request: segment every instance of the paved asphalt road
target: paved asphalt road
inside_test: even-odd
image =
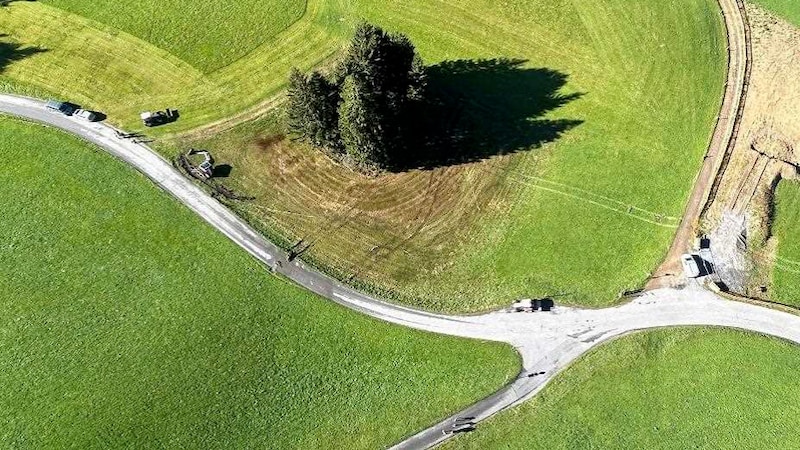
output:
[[[356,311],[390,322],[421,330],[464,337],[505,342],[514,346],[522,354],[523,372],[511,384],[488,398],[398,444],[395,448],[426,448],[441,442],[449,436],[442,433],[458,416],[473,416],[477,422],[533,396],[560,371],[592,347],[615,337],[646,328],[691,325],[714,325],[738,328],[775,336],[800,343],[800,316],[747,304],[728,301],[696,286],[683,289],[663,289],[649,292],[628,304],[613,308],[594,310],[559,307],[550,312],[526,313],[495,312],[476,316],[445,316],[390,304],[353,290],[304,266],[301,262],[287,262],[285,254],[181,174],[168,162],[146,146],[118,138],[114,129],[104,124],[86,122],[46,110],[40,101],[0,94],[0,112],[40,122],[73,134],[93,143],[137,169],[271,269],[286,276],[307,289]],[[527,375],[540,372],[544,374],[531,377]]]

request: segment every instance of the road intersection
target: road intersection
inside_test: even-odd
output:
[[[389,303],[357,291],[306,266],[300,260],[288,261],[286,254],[264,238],[241,219],[183,175],[170,163],[144,144],[120,138],[119,131],[102,123],[91,123],[48,111],[41,101],[0,94],[0,112],[42,123],[68,132],[94,144],[138,170],[268,267],[309,290],[358,312],[386,321],[424,331],[509,343],[521,354],[523,370],[514,381],[493,395],[398,444],[398,449],[431,447],[449,438],[443,431],[450,428],[456,417],[470,416],[479,422],[502,410],[527,400],[540,391],[555,375],[593,347],[617,337],[640,330],[663,327],[700,325],[730,327],[778,337],[800,344],[800,316],[763,307],[727,300],[696,285],[680,289],[669,288],[650,291],[621,306],[594,310],[556,306],[551,312],[519,313],[499,311],[473,316],[452,316],[427,312]]]
[[[446,433],[458,417],[471,417],[477,423],[536,395],[554,376],[592,348],[617,337],[644,329],[678,326],[719,326],[736,328],[778,337],[800,344],[800,316],[763,307],[727,300],[694,284],[682,289],[664,288],[648,291],[620,307],[592,310],[556,306],[551,312],[519,313],[500,311],[471,316],[451,316],[427,312],[392,304],[354,290],[327,276],[307,267],[299,260],[289,261],[285,253],[177,170],[170,163],[144,144],[121,138],[120,131],[101,123],[91,123],[48,111],[42,101],[0,94],[0,112],[42,123],[68,132],[94,144],[138,170],[272,270],[292,280],[305,288],[355,311],[386,321],[424,331],[507,343],[515,347],[522,357],[522,371],[516,379],[496,393],[397,444],[394,449],[429,448],[453,436]],[[740,0],[719,0],[729,40],[729,73],[721,113],[708,154],[670,253],[650,287],[676,285],[676,262],[687,246],[703,203],[708,198],[710,181],[719,169],[730,141],[735,138],[736,111],[740,109],[746,87],[746,65],[749,58],[745,19]]]

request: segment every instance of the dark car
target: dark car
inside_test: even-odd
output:
[[[77,109],[77,105],[72,104],[67,102],[63,102],[55,100],[48,100],[46,103],[46,108],[59,112],[67,116],[71,116]]]
[[[148,111],[140,114],[140,117],[146,127],[154,127],[174,122],[179,118],[178,110],[166,109],[166,111],[160,111],[152,112]]]

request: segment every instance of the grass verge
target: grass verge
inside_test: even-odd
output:
[[[800,4],[793,0],[754,0],[755,3],[765,8],[782,17],[793,24],[800,27]]]

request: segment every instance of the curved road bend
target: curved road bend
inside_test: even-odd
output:
[[[728,42],[728,70],[723,101],[716,125],[701,169],[691,194],[678,230],[665,259],[652,275],[646,287],[652,289],[675,286],[680,283],[681,266],[680,257],[691,248],[695,233],[703,207],[709,198],[713,184],[722,167],[727,154],[734,146],[739,122],[744,105],[751,61],[749,28],[744,7],[743,0],[718,0],[724,20]]]
[[[186,178],[168,162],[145,145],[118,138],[115,129],[100,123],[90,123],[48,111],[42,101],[0,94],[0,112],[47,124],[73,134],[98,146],[137,169],[264,264],[310,290],[355,311],[386,321],[420,330],[464,337],[504,342],[513,345],[522,355],[523,370],[518,378],[500,391],[451,417],[399,443],[395,448],[428,448],[449,438],[441,432],[449,427],[455,417],[472,416],[479,422],[504,409],[525,401],[541,390],[556,374],[591,348],[612,338],[642,329],[671,326],[710,325],[733,327],[779,337],[800,344],[800,317],[786,313],[742,303],[730,302],[695,286],[683,290],[663,289],[648,292],[627,305],[601,310],[588,310],[560,307],[549,313],[523,314],[497,312],[476,316],[449,316],[430,313],[388,303],[351,289],[328,277],[306,267],[300,261],[288,262],[284,253],[254,230],[242,220]],[[732,20],[730,9],[736,0],[720,0],[727,20]]]
[[[800,343],[800,316],[747,304],[727,301],[699,287],[691,287],[683,290],[663,289],[649,292],[626,305],[599,310],[558,307],[551,312],[530,314],[498,312],[475,316],[449,316],[430,313],[387,303],[355,291],[306,267],[301,262],[289,263],[281,251],[176,170],[171,164],[144,145],[117,138],[114,128],[98,123],[89,123],[47,111],[40,101],[0,94],[0,111],[62,129],[95,144],[139,170],[263,263],[312,291],[356,311],[390,322],[421,330],[464,337],[498,341],[512,344],[522,355],[523,370],[518,378],[497,393],[398,444],[395,448],[426,448],[437,444],[449,437],[442,433],[456,416],[474,416],[479,422],[504,409],[524,401],[534,395],[561,370],[594,346],[620,335],[647,328],[692,325],[712,325],[738,328],[775,336]],[[545,374],[531,377],[527,375],[540,372]]]
[[[384,302],[351,289],[328,277],[306,268],[301,261],[288,262],[285,253],[261,235],[237,216],[180,173],[172,164],[145,145],[118,138],[116,129],[102,123],[91,123],[72,117],[68,117],[46,109],[43,102],[32,99],[0,94],[0,112],[52,126],[68,132],[94,144],[138,170],[256,258],[276,272],[284,275],[311,291],[364,314],[421,330],[482,339],[490,339],[479,325],[475,324],[470,317],[449,317],[418,311]]]

